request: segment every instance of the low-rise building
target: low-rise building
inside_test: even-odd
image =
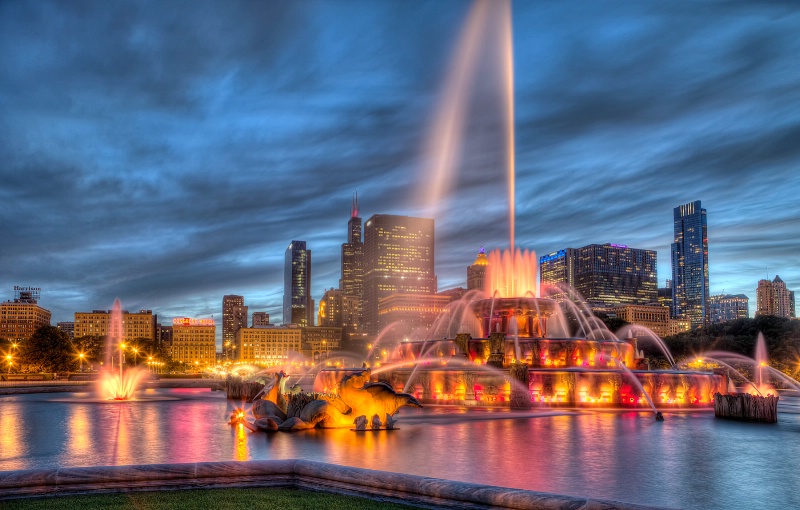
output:
[[[144,338],[150,340],[156,340],[156,325],[157,317],[149,310],[141,310],[135,313],[123,309],[122,314],[123,341],[129,341],[139,338]],[[75,312],[74,317],[74,338],[81,338],[85,336],[108,336],[111,311],[105,310],[95,310],[91,312]]]
[[[340,327],[330,327],[318,326],[316,327],[308,327],[302,328],[302,354],[316,362],[328,359],[331,352],[340,350],[344,329]]]
[[[241,328],[237,333],[237,339],[236,358],[238,362],[266,366],[284,364],[289,361],[290,352],[300,353],[302,346],[302,330],[295,326],[279,327],[270,326],[262,327]]]
[[[172,344],[169,350],[172,360],[185,366],[187,370],[201,370],[216,364],[216,326],[213,319],[175,318],[172,324]]]
[[[451,295],[429,294],[408,294],[400,293],[387,296],[378,300],[378,317],[381,328],[397,322],[404,324],[411,330],[430,328],[436,320],[445,310],[452,299]]]
[[[50,325],[52,312],[39,306],[37,300],[26,296],[21,296],[20,298],[0,303],[0,338],[16,341],[29,339],[37,329],[43,326]]]

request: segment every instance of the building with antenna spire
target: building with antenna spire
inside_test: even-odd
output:
[[[347,242],[342,244],[341,251],[341,277],[339,281],[339,289],[343,295],[354,297],[357,302],[355,306],[355,323],[359,325],[362,323],[362,303],[364,292],[364,247],[362,235],[362,221],[359,215],[359,206],[357,190],[353,196],[348,227],[348,233]]]

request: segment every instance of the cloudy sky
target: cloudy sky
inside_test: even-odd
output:
[[[351,196],[357,188],[364,220],[376,213],[436,216],[436,268],[441,288],[461,285],[479,247],[503,248],[508,242],[503,113],[502,30],[487,21],[466,79],[453,80],[466,43],[463,34],[475,9],[470,1],[125,1],[6,1],[0,2],[0,298],[12,299],[14,285],[42,286],[42,305],[53,311],[53,322],[71,320],[73,312],[109,308],[118,296],[126,309],[154,309],[165,323],[178,316],[220,317],[223,294],[243,294],[251,310],[264,310],[280,321],[284,251],[292,239],[306,240],[313,253],[313,295],[338,284],[340,244],[345,241]],[[669,278],[673,207],[699,199],[708,212],[711,293],[746,293],[754,309],[757,280],[778,273],[792,290],[800,288],[800,6],[795,2],[515,2],[512,6],[516,143],[516,244],[543,254],[566,247],[609,242],[658,251],[659,284]],[[433,210],[428,197],[438,129],[455,96],[460,150],[446,179],[447,196]]]

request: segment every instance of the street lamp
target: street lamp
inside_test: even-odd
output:
[[[80,371],[82,374],[83,368],[82,370],[82,365],[84,360],[85,354],[81,352],[80,354],[79,352],[80,366]]]
[[[136,362],[138,353],[138,348],[132,348],[132,350],[134,354],[134,366],[136,366]]]
[[[9,375],[11,370],[12,364],[12,355],[7,353],[6,358],[8,365],[8,373]]]
[[[148,359],[148,364],[150,368],[150,371],[152,374],[153,370],[153,360],[152,356],[149,356]]]

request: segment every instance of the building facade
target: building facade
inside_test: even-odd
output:
[[[749,317],[749,298],[743,294],[732,295],[728,293],[723,295],[718,295],[710,296],[709,301],[709,323],[720,323]]]
[[[223,319],[222,326],[222,353],[224,358],[230,359],[236,340],[236,332],[242,328],[247,327],[248,307],[244,305],[244,297],[237,295],[223,295],[222,312]]]
[[[391,215],[375,214],[365,223],[364,234],[364,297],[362,308],[364,327],[369,334],[377,334],[385,324],[380,321],[378,307],[380,299],[395,294],[418,294],[427,295],[436,294],[437,284],[434,268],[434,220],[430,219]]]
[[[74,322],[58,322],[56,326],[58,329],[64,332],[69,336],[70,340],[74,340]]]
[[[143,338],[156,341],[156,326],[157,316],[153,314],[151,310],[141,310],[135,313],[122,310],[122,341],[129,341],[139,338]],[[95,310],[91,312],[75,312],[74,317],[74,338],[81,338],[85,336],[107,336],[109,332],[109,327],[111,311],[103,310]]]
[[[542,297],[546,297],[558,301],[562,301],[569,298],[566,288],[574,288],[575,284],[575,262],[576,260],[575,249],[571,248],[567,248],[540,257],[539,262],[540,286]]]
[[[409,331],[420,330],[426,330],[431,327],[439,316],[446,311],[448,305],[453,299],[449,294],[415,294],[395,293],[380,299],[378,305],[379,322],[385,326],[394,323],[402,323]]]
[[[709,315],[709,283],[707,215],[699,200],[674,208],[674,241],[671,246],[673,297],[672,313],[674,317],[684,317],[690,320],[693,329],[707,324]]]
[[[326,291],[319,303],[318,319],[317,324],[324,327],[346,328],[348,332],[357,332],[359,329],[359,299],[355,296],[346,294],[344,291],[331,288]]]
[[[239,362],[264,366],[281,365],[287,363],[291,352],[300,353],[302,346],[302,330],[298,327],[281,327],[270,326],[264,327],[241,328],[237,334],[237,353]]]
[[[635,336],[642,336],[647,334],[644,329],[637,330],[636,326],[641,326],[651,331],[661,338],[675,334],[680,331],[686,331],[690,328],[687,320],[682,322],[671,319],[669,308],[658,304],[650,305],[626,305],[607,309],[607,313],[625,321],[633,325],[632,331]]]
[[[52,315],[50,311],[39,306],[37,300],[30,295],[23,293],[20,297],[13,300],[0,303],[0,338],[15,341],[28,340],[39,327],[50,325]]]
[[[266,326],[270,325],[270,315],[266,312],[252,312],[252,327],[262,326]]]
[[[292,240],[285,253],[283,311],[283,325],[295,324],[301,327],[314,325],[314,304],[311,295],[311,250],[307,250],[306,241]]]
[[[539,262],[540,280],[543,291],[542,295],[559,301],[566,299],[570,288],[578,292],[591,307],[605,308],[628,304],[649,304],[657,301],[656,251],[639,249],[616,244],[592,244],[577,249],[569,248],[540,257]]]
[[[213,319],[175,318],[173,322],[172,344],[169,350],[172,361],[182,364],[186,371],[202,370],[216,364],[216,326]]]
[[[772,281],[764,279],[758,282],[757,295],[757,307],[756,316],[766,315],[787,318],[796,318],[794,302],[794,292],[787,289],[784,281],[777,274]]]
[[[328,327],[319,326],[302,328],[302,354],[316,363],[328,359],[332,352],[340,350],[343,337],[343,328],[339,327]]]

